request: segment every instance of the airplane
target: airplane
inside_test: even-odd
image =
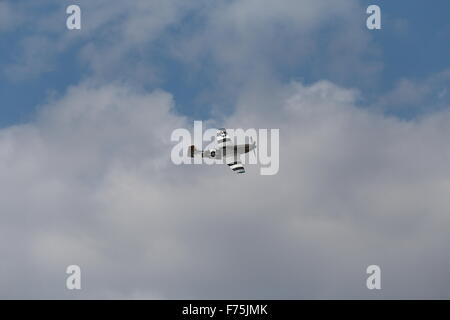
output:
[[[221,128],[217,130],[216,138],[217,144],[217,148],[203,151],[199,150],[198,151],[194,145],[190,145],[188,152],[189,157],[194,158],[195,155],[201,155],[202,158],[219,159],[217,160],[225,159],[225,163],[235,172],[240,174],[245,173],[245,169],[240,160],[240,155],[248,152],[256,149],[256,141],[250,144],[246,144],[234,145],[227,133],[225,128]]]

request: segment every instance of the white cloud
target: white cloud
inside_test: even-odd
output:
[[[445,298],[450,296],[447,272],[450,262],[444,252],[448,251],[448,199],[450,152],[446,145],[450,135],[448,110],[410,123],[384,117],[355,107],[357,92],[324,81],[308,86],[296,83],[271,89],[273,99],[264,101],[265,92],[250,92],[240,100],[235,113],[226,120],[229,126],[280,128],[280,173],[275,176],[259,176],[257,167],[249,166],[247,175],[237,176],[222,166],[175,166],[170,163],[171,129],[192,125],[173,112],[174,103],[169,94],[158,90],[150,94],[118,85],[96,85],[87,82],[72,88],[64,96],[45,107],[33,123],[2,129],[0,134],[0,252],[2,259],[0,274],[0,296],[4,298],[109,298],[120,297],[194,298],[375,298],[365,287],[365,268],[370,264],[380,264],[383,274],[382,290],[376,297],[396,298],[419,297]],[[80,264],[84,275],[83,290],[77,293],[64,290],[65,268],[70,264]]]

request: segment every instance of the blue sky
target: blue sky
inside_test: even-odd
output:
[[[411,77],[420,78],[439,71],[449,66],[448,59],[450,52],[450,46],[448,41],[448,36],[450,29],[450,21],[448,21],[448,12],[450,8],[450,4],[446,1],[438,0],[431,3],[424,1],[379,1],[385,17],[384,29],[376,35],[375,40],[379,43],[383,50],[383,61],[386,66],[384,72],[384,78],[386,85],[392,85],[394,81],[400,77]],[[403,19],[407,25],[404,31],[396,32],[392,30],[396,30],[394,19]],[[366,1],[366,3],[375,3],[372,1]]]
[[[337,74],[323,66],[330,57],[315,51],[308,57],[310,64],[292,62],[288,64],[282,59],[278,59],[275,53],[267,62],[273,75],[287,82],[293,79],[301,79],[307,83],[311,83],[321,79],[328,79],[342,85],[360,89],[366,98],[372,100],[392,89],[399,80],[406,78],[418,81],[449,67],[450,45],[448,38],[450,31],[450,22],[448,18],[450,3],[444,0],[433,1],[432,5],[426,1],[361,1],[362,8],[370,4],[379,4],[382,10],[383,29],[379,31],[364,30],[365,34],[376,52],[362,52],[362,62],[381,63],[382,68],[373,74],[354,76],[350,70],[347,75]],[[167,53],[167,42],[180,36],[196,34],[202,27],[202,17],[194,10],[170,28],[154,43],[139,48],[139,59],[144,62],[149,60],[158,68],[159,80],[155,82],[141,81],[132,74],[126,74],[122,76],[107,75],[106,81],[129,81],[146,89],[161,88],[173,94],[177,103],[178,111],[196,118],[208,118],[212,104],[223,102],[223,108],[232,110],[234,90],[222,93],[216,88],[215,95],[206,97],[204,93],[215,89],[218,75],[222,70],[206,55],[200,68],[192,69],[188,62],[181,62]],[[49,67],[35,74],[21,76],[17,80],[4,72],[0,73],[0,94],[2,101],[0,112],[0,127],[30,121],[38,108],[48,100],[49,96],[61,94],[71,85],[75,85],[92,73],[92,69],[85,61],[80,59],[80,49],[87,43],[101,41],[101,35],[89,35],[81,41],[74,40],[73,44],[57,52],[51,53],[52,57]],[[43,5],[30,8],[10,2],[13,9],[26,16],[25,21],[0,33],[0,69],[5,70],[12,64],[25,64],[23,40],[31,36],[42,36],[54,41],[64,33],[72,32],[64,29],[64,4],[58,5],[46,0]],[[334,33],[325,27],[314,36],[320,50],[328,45]],[[387,111],[393,114],[410,117],[417,115],[413,107],[407,111]],[[353,12],[361,26],[365,24],[365,12]],[[54,22],[44,29],[35,26],[47,19],[54,19]],[[92,13],[85,8],[83,19],[92,19]],[[296,29],[286,32],[293,36],[290,40],[295,42]],[[115,28],[112,20],[111,31]]]

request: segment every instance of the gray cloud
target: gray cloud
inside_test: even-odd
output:
[[[249,166],[247,175],[236,176],[223,166],[175,166],[170,163],[170,134],[173,129],[192,125],[173,111],[174,103],[170,95],[161,91],[146,93],[118,85],[95,85],[88,82],[72,88],[64,96],[45,107],[33,123],[2,129],[0,133],[0,251],[2,258],[0,273],[0,297],[5,298],[386,298],[448,298],[448,224],[449,149],[445,146],[450,134],[447,124],[450,114],[447,110],[409,123],[356,108],[357,92],[323,81],[307,86],[297,83],[273,88],[274,99],[255,105],[250,93],[238,103],[235,113],[225,120],[229,126],[280,128],[280,173],[274,176],[260,176],[258,166]],[[79,293],[65,290],[65,268],[70,264],[80,264],[83,274],[83,288]],[[376,263],[382,267],[382,291],[371,292],[365,288],[365,267]]]
[[[379,97],[373,106],[385,112],[412,111],[416,113],[425,113],[435,111],[440,109],[447,108],[450,102],[449,88],[450,80],[450,68],[442,71],[435,73],[421,79],[412,79],[404,78],[398,81],[392,89],[385,94]]]

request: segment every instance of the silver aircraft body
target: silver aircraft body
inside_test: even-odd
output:
[[[230,167],[230,169],[237,173],[245,173],[245,170],[240,159],[241,155],[249,152],[256,149],[256,143],[254,142],[250,144],[249,143],[236,145],[232,142],[224,128],[218,129],[216,136],[217,147],[212,149],[206,150],[197,150],[195,146],[190,146],[188,151],[188,155],[192,158],[197,155],[206,158],[221,160],[224,159],[226,164]]]

